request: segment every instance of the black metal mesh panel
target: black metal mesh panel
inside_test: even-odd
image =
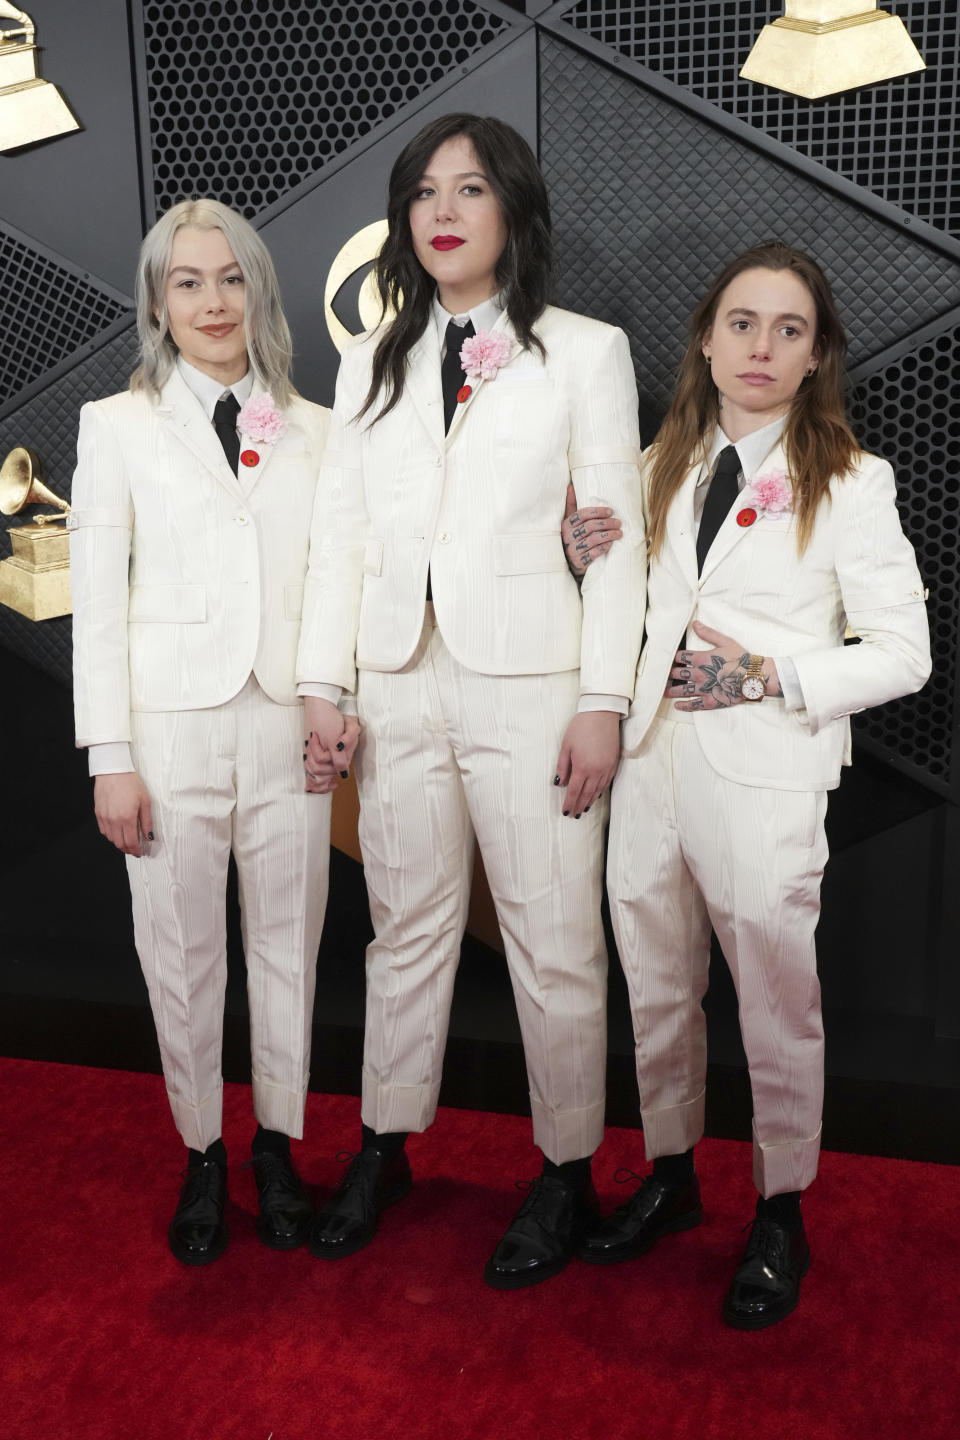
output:
[[[884,0],[882,8],[901,17],[928,66],[926,71],[813,103],[737,78],[762,25],[782,16],[785,7],[770,0],[661,0],[644,4],[623,0],[580,0],[564,18],[570,24],[812,158],[939,228],[960,236],[960,174],[956,157],[960,141],[960,23],[957,0]]]
[[[261,211],[496,38],[511,23],[470,0],[388,0],[351,4],[254,3],[250,0],[171,0],[143,5],[155,195],[159,213],[184,196],[209,195],[232,205],[249,217]]]
[[[947,786],[951,778],[960,585],[960,326],[956,326],[913,350],[862,382],[855,391],[852,415],[855,431],[866,450],[888,457],[897,475],[899,503],[905,530],[915,546],[922,575],[930,590],[928,608],[934,664],[931,678],[923,691],[855,717],[856,730],[910,762],[920,773]]]
[[[556,236],[556,302],[620,323],[631,338],[642,397],[649,415],[658,416],[666,407],[689,315],[715,273],[732,253],[773,235],[810,250],[826,267],[849,328],[853,357],[864,361],[960,303],[960,265],[756,151],[550,36],[541,39],[541,160],[550,188]]]
[[[17,445],[24,445],[38,456],[40,476],[53,492],[69,500],[75,463],[79,411],[82,404],[125,389],[137,358],[136,330],[131,326],[5,419],[0,422],[0,458]],[[0,644],[67,685],[71,684],[72,648],[72,622],[70,616],[37,622],[31,621],[9,608],[0,604]],[[11,552],[7,524],[18,525],[38,512],[36,507],[27,507],[21,514],[0,524],[0,560]]]
[[[6,401],[84,345],[126,312],[124,306],[88,280],[61,265],[12,234],[0,221],[0,403]]]

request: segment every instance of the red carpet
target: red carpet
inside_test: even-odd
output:
[[[225,1137],[233,1159],[230,1249],[209,1269],[187,1270],[172,1259],[164,1241],[183,1161],[157,1077],[0,1059],[3,1098],[3,1344],[0,1361],[0,1419],[5,1440],[433,1440],[517,1440],[555,1435],[569,1440],[954,1440],[960,1419],[960,1169],[827,1153],[804,1211],[815,1257],[798,1312],[770,1332],[743,1334],[723,1327],[718,1308],[753,1205],[748,1145],[706,1140],[698,1152],[707,1216],[699,1229],[666,1241],[642,1261],[607,1269],[573,1263],[559,1278],[532,1290],[499,1294],[481,1283],[482,1265],[519,1199],[510,1182],[536,1170],[527,1121],[451,1109],[409,1147],[417,1184],[411,1197],[385,1215],[377,1241],[363,1254],[336,1264],[265,1250],[255,1238],[253,1176],[239,1168],[253,1129],[247,1088],[227,1087]],[[332,1154],[354,1140],[359,1115],[355,1098],[311,1096],[298,1164],[322,1195],[341,1174]],[[595,1165],[601,1199],[613,1201],[615,1167],[639,1161],[639,1134],[611,1130]]]

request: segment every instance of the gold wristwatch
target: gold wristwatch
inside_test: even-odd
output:
[[[761,701],[765,695],[765,681],[762,671],[764,656],[750,655],[747,673],[741,685],[741,696],[744,701],[753,702]]]

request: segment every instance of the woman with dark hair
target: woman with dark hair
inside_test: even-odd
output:
[[[389,235],[376,268],[385,321],[346,352],[341,366],[329,449],[317,494],[298,671],[302,681],[341,685],[359,709],[360,836],[376,937],[368,951],[361,1150],[311,1233],[313,1254],[336,1259],[370,1242],[382,1207],[411,1187],[405,1134],[427,1128],[436,1110],[453,985],[467,910],[474,834],[478,841],[502,931],[525,1046],[535,1141],[544,1153],[543,1170],[484,1272],[502,1289],[536,1283],[563,1268],[593,1207],[589,1160],[602,1135],[605,1055],[605,948],[600,920],[604,795],[618,760],[620,720],[632,691],[641,632],[645,562],[639,509],[637,399],[628,345],[621,330],[547,306],[550,223],[545,187],[527,143],[503,122],[459,113],[428,124],[399,156],[390,178]],[[560,530],[570,481],[580,500],[601,489],[624,518],[624,538],[578,588],[565,563]],[[344,706],[308,699],[309,763],[320,774],[349,760],[355,740],[344,728]]]
[[[697,308],[670,411],[644,460],[643,485],[650,553],[645,642],[612,801],[608,881],[614,928],[631,995],[645,1148],[654,1169],[630,1198],[586,1237],[579,1253],[590,1262],[611,1263],[640,1256],[663,1236],[699,1224],[702,1210],[692,1151],[704,1128],[705,1024],[701,1003],[707,984],[711,926],[717,935],[736,987],[753,1096],[754,1178],[760,1196],[745,1253],[724,1302],[723,1318],[735,1328],[762,1329],[791,1313],[810,1259],[799,1199],[817,1172],[823,1085],[823,1036],[814,942],[826,852],[825,802],[850,757],[849,714],[921,688],[931,669],[924,595],[912,548],[901,531],[891,466],[861,452],[845,418],[843,390],[844,331],[827,281],[813,259],[776,241],[749,250],[728,263]],[[848,621],[861,643],[843,646]]]
[[[291,382],[292,347],[272,259],[259,235],[242,216],[216,200],[179,202],[156,222],[143,240],[136,284],[140,361],[128,391],[82,407],[70,520],[77,745],[88,747],[99,831],[127,856],[136,944],[150,996],[172,1116],[187,1149],[185,1178],[167,1237],[174,1256],[187,1266],[211,1263],[226,1249],[227,1152],[223,1140],[221,1054],[227,964],[225,891],[231,850],[237,864],[249,996],[253,1106],[258,1123],[251,1148],[259,1201],[258,1234],[270,1248],[290,1249],[306,1242],[312,1211],[290,1156],[290,1137],[301,1137],[308,1076],[316,959],[327,893],[331,780],[303,778],[303,713],[294,675],[311,506],[331,412],[297,396]]]

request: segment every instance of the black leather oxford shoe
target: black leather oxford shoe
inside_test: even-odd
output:
[[[186,1171],[176,1211],[168,1229],[168,1241],[173,1255],[182,1263],[188,1265],[205,1265],[217,1259],[224,1252],[230,1235],[223,1214],[227,1196],[226,1170],[214,1160],[205,1160]]]
[[[671,1186],[650,1174],[627,1200],[585,1234],[578,1249],[579,1258],[597,1264],[612,1264],[638,1257],[650,1250],[663,1236],[692,1228],[700,1224],[703,1215],[699,1183],[696,1177],[681,1187]]]
[[[484,1280],[493,1288],[512,1289],[537,1284],[560,1272],[568,1264],[586,1227],[595,1223],[600,1215],[593,1184],[577,1191],[555,1177],[542,1175],[530,1183],[527,1196],[484,1269]]]
[[[314,1213],[290,1156],[265,1151],[253,1154],[251,1162],[258,1190],[259,1210],[256,1229],[262,1242],[270,1248],[284,1250],[296,1248],[307,1240]]]
[[[743,1257],[723,1303],[723,1320],[734,1328],[756,1330],[775,1324],[791,1313],[797,1306],[801,1281],[810,1266],[810,1252],[802,1222],[798,1227],[788,1227],[768,1217],[759,1215],[753,1221]]]
[[[375,1146],[365,1146],[360,1153],[353,1156],[345,1177],[333,1195],[316,1216],[309,1233],[309,1249],[316,1258],[337,1259],[351,1255],[368,1244],[374,1238],[382,1209],[407,1195],[412,1187],[412,1177],[407,1154],[402,1149],[389,1161]]]

